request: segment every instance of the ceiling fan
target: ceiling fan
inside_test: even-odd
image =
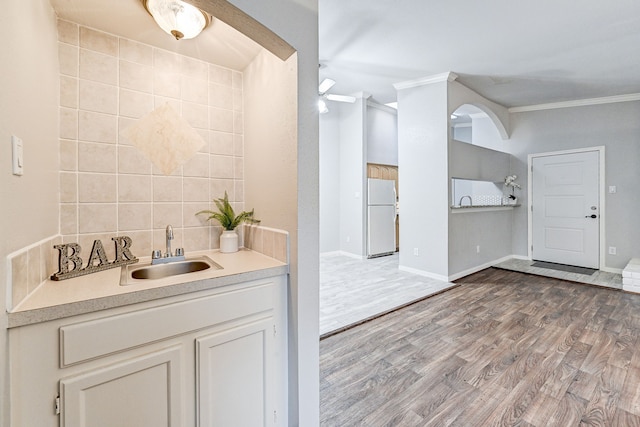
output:
[[[328,108],[326,104],[325,100],[349,103],[354,103],[357,97],[346,95],[331,94],[327,93],[336,83],[334,80],[328,78],[324,78],[320,84],[318,90],[320,98],[318,102],[320,113],[324,113],[328,112]]]

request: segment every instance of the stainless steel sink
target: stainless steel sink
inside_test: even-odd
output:
[[[185,260],[163,264],[149,265],[150,264],[143,265],[133,264],[122,267],[120,285],[129,285],[138,281],[155,280],[180,275],[211,269],[217,270],[224,268],[206,256],[199,257],[189,258]]]

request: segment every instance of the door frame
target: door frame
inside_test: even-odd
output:
[[[599,187],[599,257],[599,270],[605,270],[605,244],[606,240],[605,231],[605,216],[606,212],[605,195],[605,146],[592,147],[539,153],[529,154],[527,168],[528,175],[527,184],[527,196],[528,242],[528,259],[533,260],[532,248],[533,226],[532,204],[533,194],[533,184],[532,179],[533,165],[532,163],[534,158],[543,157],[590,152],[598,152],[599,156],[599,171],[598,175]]]

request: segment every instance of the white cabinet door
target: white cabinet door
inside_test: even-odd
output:
[[[181,427],[181,412],[182,399],[180,382],[180,347],[173,347],[69,378],[60,381],[61,415],[61,427],[130,427],[153,426]]]
[[[196,339],[197,375],[197,397],[199,418],[198,426],[203,427],[233,426],[238,427],[252,427],[273,425],[275,410],[270,400],[273,395],[273,340],[273,319],[269,317],[205,336]]]

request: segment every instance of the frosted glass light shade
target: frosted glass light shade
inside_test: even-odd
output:
[[[179,0],[142,0],[146,8],[156,22],[164,31],[173,36],[178,40],[183,39],[190,39],[195,37],[209,24],[210,20],[209,16],[195,6]]]

